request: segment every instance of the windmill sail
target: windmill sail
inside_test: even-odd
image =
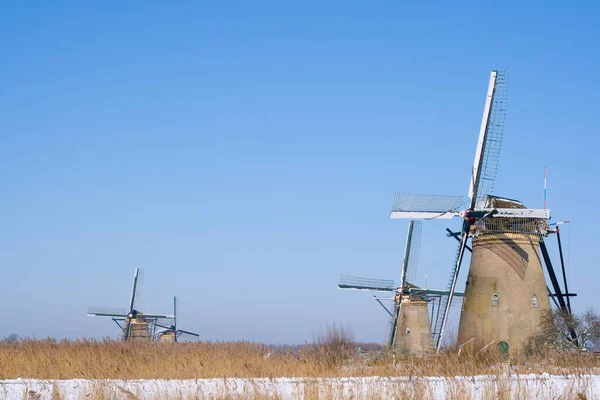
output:
[[[493,193],[502,144],[503,135],[507,104],[508,75],[506,71],[496,71],[496,75],[491,108],[487,117],[485,130],[483,154],[479,171],[479,178],[475,193],[475,202],[480,201],[485,195]],[[485,122],[486,118],[485,113],[483,119]],[[471,204],[473,209],[475,204]],[[482,121],[482,129],[484,123]]]
[[[417,268],[419,257],[419,253],[421,240],[422,224],[420,221],[411,221],[413,227],[410,233],[410,242],[406,244],[409,249],[409,255],[407,264],[406,269],[406,274],[403,280],[403,283],[410,282],[415,280]]]
[[[139,298],[139,292],[141,292],[141,287],[143,279],[144,270],[136,267],[134,274],[134,278],[132,287],[132,291],[131,295],[130,300],[129,312],[132,312],[136,307],[137,302]]]
[[[127,316],[127,310],[120,308],[116,308],[100,307],[90,306],[87,311],[88,316],[97,316],[110,317],[119,318]]]
[[[355,290],[376,291],[390,292],[395,290],[394,280],[378,279],[345,275],[340,275],[340,279],[338,285],[339,289]]]
[[[200,335],[196,333],[188,331],[182,330],[177,330],[177,333],[180,335],[186,335],[195,337],[199,337]]]
[[[459,215],[458,212],[465,201],[464,196],[438,195],[406,193],[396,193],[393,202],[390,218],[417,219],[450,219]]]

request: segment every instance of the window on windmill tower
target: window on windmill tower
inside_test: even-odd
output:
[[[533,293],[532,297],[531,302],[532,300],[532,305],[534,308],[538,308],[539,307],[538,300],[538,299],[535,293],[534,295]]]
[[[410,334],[410,328],[407,327],[406,330],[406,334]]]
[[[499,302],[499,295],[495,293],[492,296],[492,305],[494,306],[498,306]]]

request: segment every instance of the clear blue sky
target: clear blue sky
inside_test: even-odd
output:
[[[277,343],[302,343],[331,321],[350,323],[361,341],[382,341],[387,318],[369,294],[336,290],[339,273],[398,279],[407,223],[388,219],[394,191],[466,194],[490,69],[509,69],[509,109],[495,194],[523,200],[529,207],[541,207],[543,166],[548,166],[548,200],[555,220],[572,219],[564,235],[576,310],[597,306],[597,217],[593,211],[600,192],[597,185],[599,132],[598,123],[600,8],[596,2],[517,2],[429,3],[388,1],[198,2],[133,1],[129,2],[5,2],[0,9],[0,264],[2,275],[0,336],[113,337],[118,333],[112,322],[85,316],[88,305],[126,307],[134,268],[145,268],[145,311],[169,312],[174,293],[180,298],[180,328],[198,331],[204,341],[243,339]],[[418,282],[422,284],[424,267],[429,267],[429,286],[445,287],[456,243],[444,236],[444,227],[459,228],[460,222],[425,224]]]

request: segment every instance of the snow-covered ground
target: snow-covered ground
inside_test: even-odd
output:
[[[600,375],[512,375],[489,375],[462,377],[372,377],[350,378],[311,378],[239,379],[157,380],[52,380],[20,379],[0,381],[0,399],[84,399],[88,398],[191,399],[209,399],[225,397],[244,398],[260,395],[284,399],[323,398],[330,399],[398,399],[403,398],[426,399],[488,399],[492,398],[533,399],[579,398],[592,399],[600,398]]]

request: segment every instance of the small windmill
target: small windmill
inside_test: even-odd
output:
[[[177,342],[179,337],[183,335],[186,335],[194,337],[199,337],[199,334],[193,332],[177,329],[177,299],[175,296],[173,299],[173,317],[172,324],[167,326],[162,324],[162,320],[157,321],[157,326],[163,328],[157,334],[159,342],[166,343],[172,343]]]
[[[138,310],[136,306],[137,296],[144,271],[136,267],[132,288],[129,306],[128,310],[99,307],[89,307],[87,315],[91,316],[111,318],[119,327],[122,331],[123,340],[128,341],[150,341],[154,335],[157,320],[173,320],[174,316],[170,315],[143,313]]]
[[[389,280],[355,277],[342,275],[338,284],[338,289],[358,290],[378,292],[393,292],[394,296],[387,298],[381,298],[374,295],[374,298],[385,310],[389,314],[390,318],[386,343],[389,348],[393,348],[417,355],[421,355],[433,349],[431,322],[429,315],[428,303],[432,303],[431,318],[435,313],[435,301],[450,294],[446,291],[423,289],[413,284],[416,275],[421,237],[421,222],[409,221],[407,239],[401,273],[400,285],[396,287],[393,280]],[[393,308],[391,312],[380,300],[393,300]],[[455,293],[457,297],[463,293]]]
[[[465,250],[472,251],[471,261],[459,327],[458,344],[472,342],[480,346],[497,342],[500,348],[508,349],[508,343],[518,349],[523,345],[524,341],[537,327],[537,322],[541,312],[550,308],[549,298],[538,249],[542,251],[555,291],[555,295],[561,308],[567,310],[562,293],[555,277],[543,239],[549,234],[550,209],[528,209],[520,201],[489,195],[493,190],[501,148],[507,100],[507,72],[492,70],[490,78],[474,163],[471,170],[468,194],[466,199],[461,196],[418,195],[402,193],[396,195],[390,218],[425,219],[449,219],[455,217],[462,217],[461,231],[457,232],[449,230],[449,235],[459,241],[447,289],[450,294],[440,302],[441,318],[436,322],[434,339],[438,350],[441,346],[452,300],[456,293],[456,284]],[[472,248],[467,245],[468,238],[472,238]],[[459,211],[466,202],[465,211]]]

